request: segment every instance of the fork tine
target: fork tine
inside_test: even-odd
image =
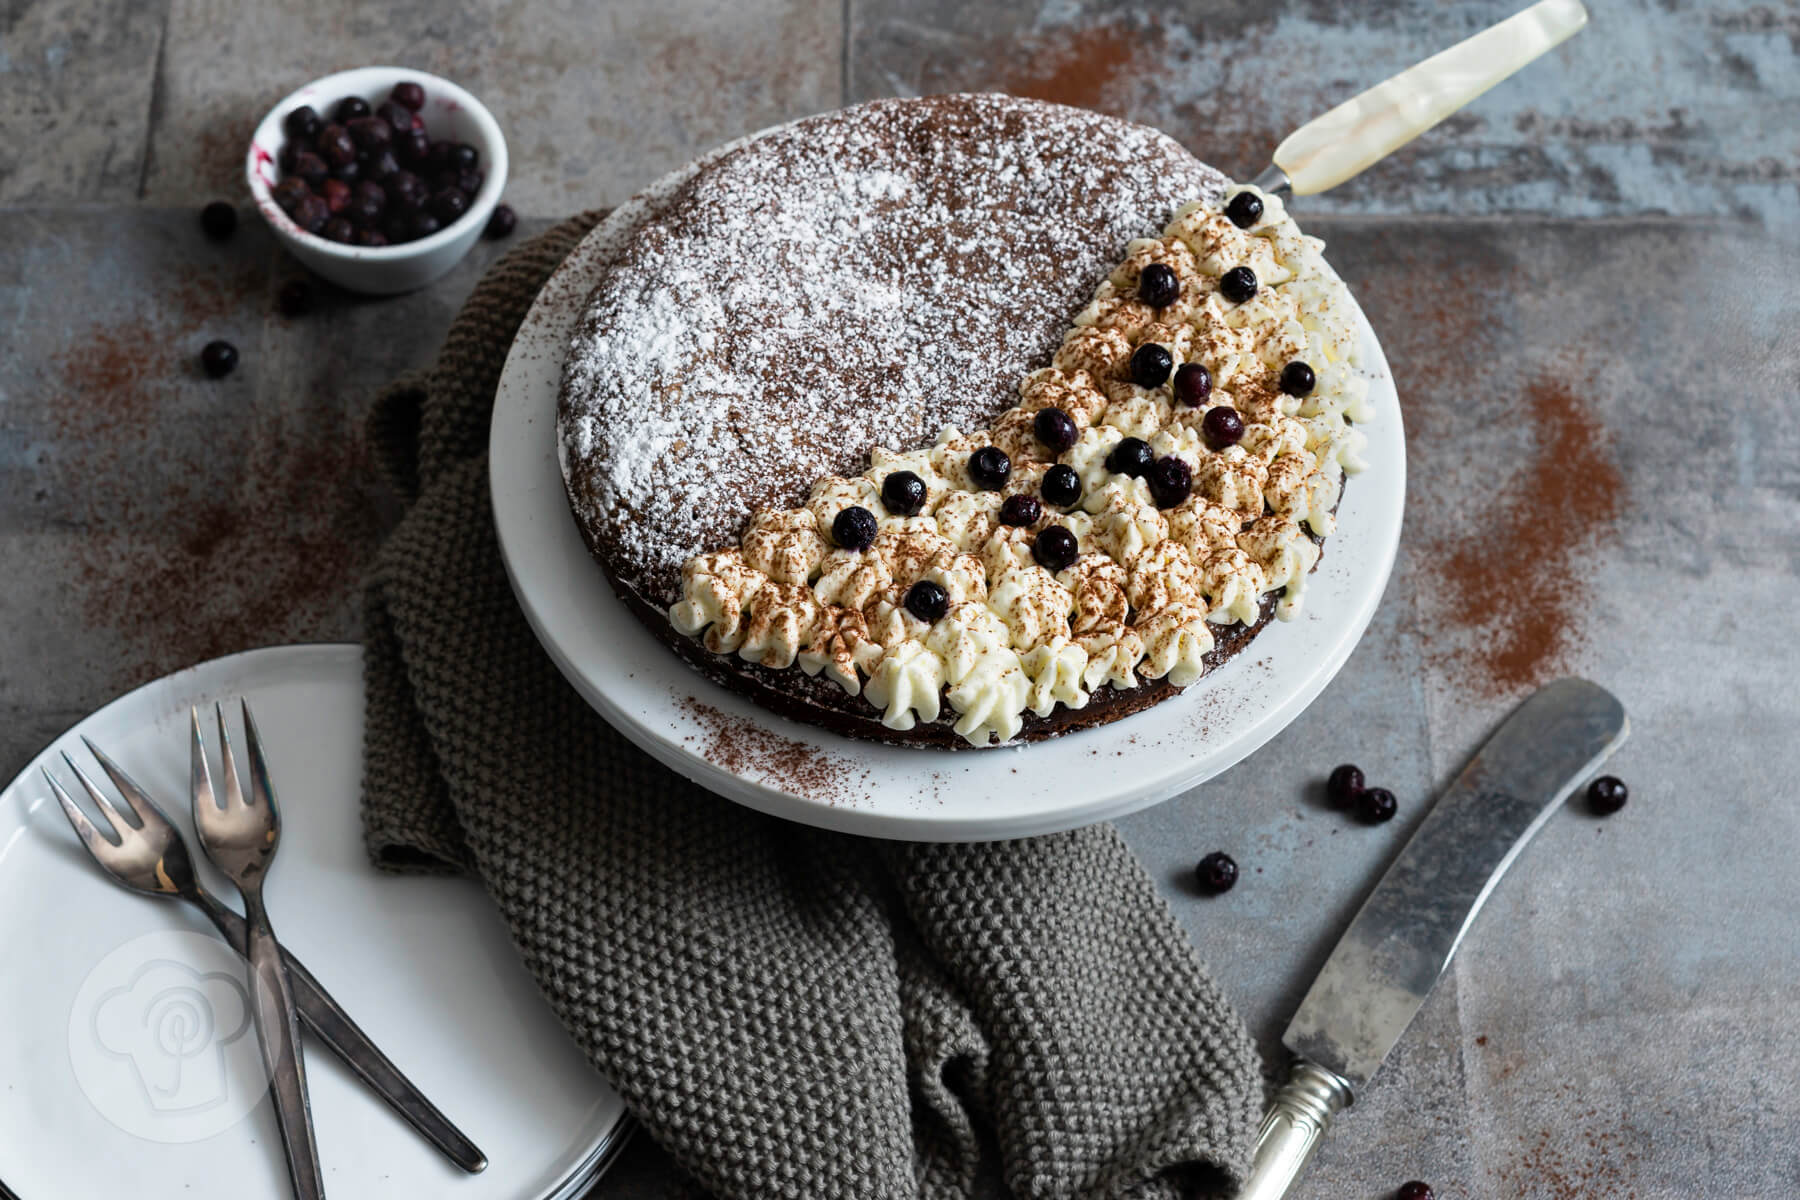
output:
[[[224,717],[221,703],[215,701],[215,714],[222,754],[224,806],[228,810],[245,806],[245,802],[228,727]]]
[[[41,768],[65,816],[90,854],[104,864],[106,851],[115,848],[116,844],[99,831],[81,810],[72,798],[47,768]]]
[[[80,782],[87,794],[111,826],[111,832],[116,840],[113,844],[122,844],[128,830],[136,829],[124,817],[90,778],[73,760],[66,751],[61,754],[66,764]]]
[[[203,737],[196,707],[190,706],[191,737],[190,742],[190,799],[197,821],[201,818],[205,810],[217,808]]]
[[[168,818],[150,796],[106,754],[85,735],[82,740],[107,776],[118,790],[139,819],[139,827],[159,825],[169,826]]]
[[[273,814],[277,809],[262,742],[247,700],[241,698],[240,702],[244,725],[246,742],[250,758],[250,776],[252,793],[252,804],[264,805]]]

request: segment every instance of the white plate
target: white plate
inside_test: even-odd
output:
[[[296,646],[234,655],[176,673],[117,700],[72,728],[0,794],[0,1177],[26,1200],[168,1200],[289,1194],[278,1133],[243,1002],[242,966],[199,913],[178,902],[132,894],[105,878],[81,848],[38,770],[47,765],[73,788],[61,750],[98,777],[78,737],[89,736],[150,791],[181,829],[208,884],[235,905],[236,896],[203,861],[187,815],[188,705],[247,696],[255,710],[284,817],[283,842],[265,890],[276,933],[395,1062],[490,1158],[486,1172],[469,1177],[444,1160],[331,1056],[303,1034],[318,1143],[328,1194],[338,1200],[404,1195],[513,1200],[578,1196],[606,1165],[627,1129],[623,1105],[563,1030],[520,961],[497,910],[478,884],[462,878],[384,876],[367,864],[359,812],[363,695],[360,650],[354,646]]]
[[[491,489],[500,543],[515,592],[531,625],[562,672],[607,721],[656,758],[716,793],[765,812],[831,829],[888,839],[979,840],[1043,834],[1112,818],[1165,800],[1227,769],[1276,735],[1316,697],[1347,659],[1380,601],[1397,549],[1404,499],[1405,449],[1398,404],[1384,354],[1359,309],[1362,349],[1378,419],[1366,426],[1368,470],[1345,488],[1338,533],[1328,539],[1322,564],[1307,585],[1305,612],[1292,622],[1274,622],[1243,652],[1181,695],[1114,724],[1025,747],[951,751],[886,746],[847,738],[779,717],[700,676],[654,638],[616,596],[586,548],[567,504],[555,446],[555,415],[565,348],[585,300],[626,234],[695,167],[665,178],[593,231],[551,277],[520,329],[499,384],[490,435]]]

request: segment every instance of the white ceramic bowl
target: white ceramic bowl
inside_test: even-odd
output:
[[[386,65],[344,71],[310,82],[275,104],[256,129],[246,157],[246,179],[256,206],[284,246],[310,270],[352,291],[386,295],[413,290],[441,277],[457,264],[481,235],[503,191],[509,167],[506,143],[494,116],[471,94],[451,81],[419,70]],[[270,191],[281,177],[277,157],[286,137],[282,124],[289,111],[310,104],[326,121],[338,102],[351,95],[361,96],[375,106],[386,100],[395,83],[415,81],[425,89],[426,103],[422,113],[432,138],[469,143],[477,149],[485,178],[467,213],[441,231],[417,241],[382,247],[363,247],[337,243],[301,230],[274,201]]]

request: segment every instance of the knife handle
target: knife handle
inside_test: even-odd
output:
[[[1281,1200],[1299,1178],[1336,1114],[1351,1103],[1353,1094],[1349,1084],[1335,1073],[1299,1058],[1291,1067],[1288,1080],[1279,1090],[1260,1127],[1251,1170],[1236,1200]]]

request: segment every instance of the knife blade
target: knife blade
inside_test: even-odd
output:
[[[1628,736],[1629,724],[1622,704],[1605,689],[1582,679],[1563,679],[1545,686],[1522,703],[1491,736],[1433,807],[1358,912],[1303,1000],[1281,1040],[1297,1059],[1261,1126],[1253,1168],[1238,1200],[1278,1200],[1299,1176],[1335,1115],[1369,1082],[1442,975],[1476,916],[1507,869],[1577,786],[1594,773]]]

